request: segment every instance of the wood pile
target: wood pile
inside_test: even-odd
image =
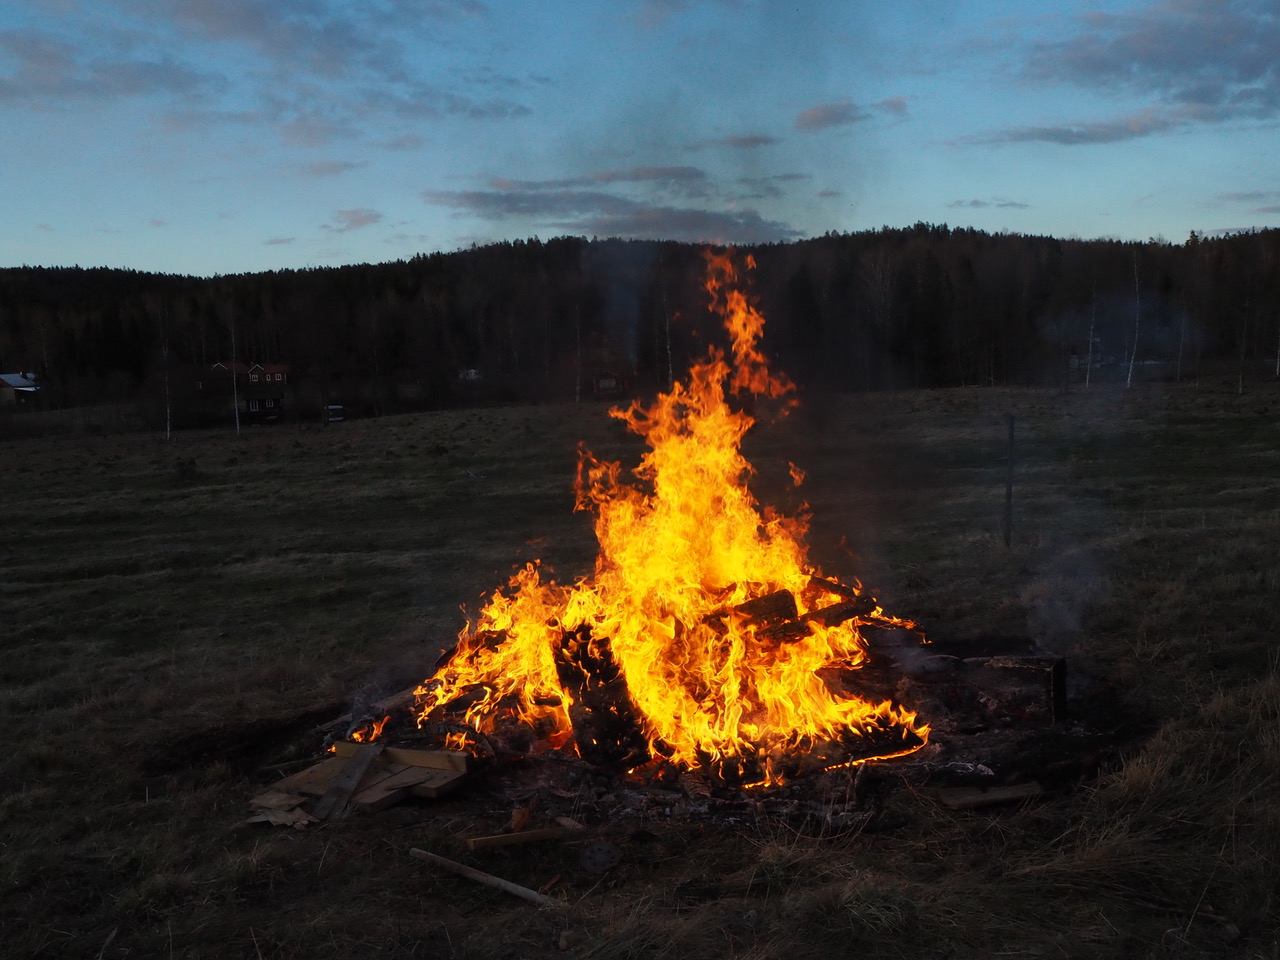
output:
[[[250,801],[256,812],[249,822],[265,822],[304,828],[311,823],[340,817],[352,808],[368,812],[380,810],[410,796],[432,798],[444,796],[462,784],[470,772],[470,755],[459,751],[416,749],[388,746],[381,742],[361,744],[338,740],[329,757],[283,779]]]

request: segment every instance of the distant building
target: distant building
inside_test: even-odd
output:
[[[197,387],[206,415],[211,417],[234,416],[233,404],[238,404],[240,417],[243,422],[274,423],[283,416],[290,368],[289,364],[232,361],[215,363],[198,378]]]
[[[25,372],[6,374],[0,374],[0,408],[21,408],[34,402],[40,388],[33,375]]]

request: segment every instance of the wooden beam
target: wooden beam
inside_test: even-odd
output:
[[[428,861],[448,871],[543,906],[563,907],[563,902],[498,877],[418,848],[412,848],[409,852],[411,856]]]

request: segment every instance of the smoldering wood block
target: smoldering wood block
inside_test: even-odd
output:
[[[1065,658],[1049,655],[1025,655],[1021,656],[996,656],[987,658],[978,664],[973,674],[983,691],[1007,712],[1034,721],[1052,724],[1062,722],[1067,716],[1065,673],[1066,667]]]
[[[906,670],[913,682],[922,683],[942,698],[955,717],[967,716],[976,722],[986,718],[1000,725],[1049,725],[1066,720],[1065,660],[1061,657],[1026,655],[967,658],[957,664],[952,658],[928,657],[909,663]],[[948,660],[951,669],[937,670],[924,668],[942,660]]]

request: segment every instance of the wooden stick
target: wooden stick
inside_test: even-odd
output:
[[[560,838],[567,835],[572,831],[561,826],[515,832],[511,833],[471,838],[467,840],[468,849],[472,851],[482,850],[491,848]]]
[[[563,902],[539,893],[533,890],[418,848],[411,848],[409,852],[411,856],[425,860],[451,872],[465,877],[479,883],[499,889],[542,906],[563,907]]]

